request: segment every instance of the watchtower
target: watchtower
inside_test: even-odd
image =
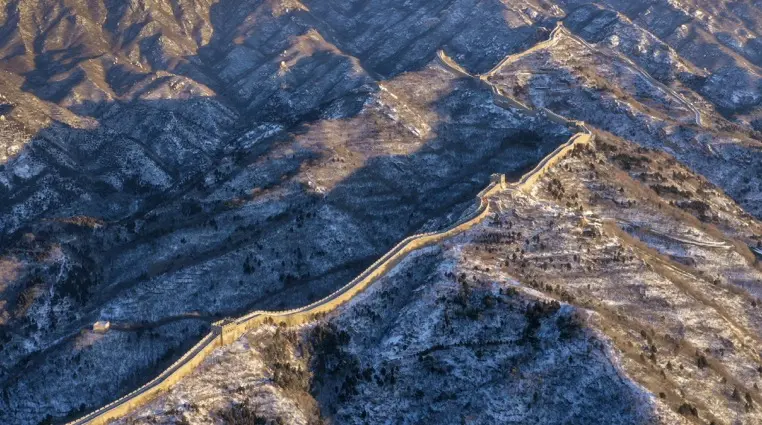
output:
[[[500,173],[496,173],[491,175],[491,182],[496,184],[497,185],[503,190],[506,186],[506,179],[505,174]]]
[[[92,330],[93,328],[93,332],[100,333],[107,333],[110,328],[110,322],[108,321],[96,321],[93,325]]]
[[[220,341],[220,345],[224,346],[230,343],[234,340],[233,336],[229,330],[230,326],[229,325],[233,323],[233,319],[227,318],[213,323],[211,328],[213,332],[219,335]]]

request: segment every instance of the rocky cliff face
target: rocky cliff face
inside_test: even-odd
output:
[[[100,406],[146,381],[197,339],[213,320],[258,308],[281,309],[305,304],[341,286],[407,234],[444,227],[463,214],[494,171],[518,176],[571,136],[570,128],[506,100],[588,122],[607,143],[596,143],[590,176],[578,174],[559,180],[592,186],[565,188],[544,181],[538,199],[501,199],[504,210],[538,217],[524,227],[554,229],[543,196],[560,207],[608,218],[612,237],[637,237],[647,246],[662,237],[644,228],[643,218],[663,207],[682,214],[657,232],[702,233],[709,222],[731,249],[717,259],[699,247],[637,246],[720,281],[721,297],[735,308],[757,296],[752,252],[737,247],[759,243],[761,153],[759,5],[752,2],[423,1],[149,0],[136,1],[10,0],[0,10],[0,385],[0,422],[34,424],[47,420],[60,421]],[[435,365],[424,369],[400,360],[392,387],[372,387],[375,378],[342,390],[347,373],[303,359],[317,373],[313,386],[299,387],[312,406],[303,421],[319,412],[340,422],[383,417],[390,407],[372,404],[371,399],[408,400],[405,417],[438,422],[455,413],[489,422],[513,417],[538,422],[573,420],[586,411],[615,409],[623,424],[672,417],[684,401],[723,422],[734,412],[754,418],[753,355],[748,351],[715,377],[749,392],[751,399],[718,408],[684,376],[656,402],[659,390],[615,354],[628,351],[596,323],[558,340],[556,323],[576,308],[597,309],[557,296],[519,293],[513,298],[492,294],[504,308],[483,321],[470,319],[467,301],[461,316],[436,325],[404,353]],[[610,394],[591,389],[588,397],[543,412],[538,401],[474,401],[469,404],[412,385],[429,379],[460,394],[479,381],[498,394],[526,386],[532,375],[511,372],[492,377],[489,366],[536,370],[567,351],[572,364],[590,364],[587,371],[555,363],[535,391],[559,404],[568,388],[589,384],[592,376],[611,381]],[[415,300],[432,291],[454,297],[447,309],[457,309],[456,290],[423,283],[439,281],[451,254],[426,253],[411,270],[419,284],[391,283],[403,297],[378,320],[402,334],[433,306]],[[384,337],[361,333],[353,306],[328,321],[336,332],[349,332],[352,343],[340,350],[364,369],[386,366]],[[566,302],[534,317],[524,305],[553,299]],[[529,320],[541,330],[537,344],[519,341]],[[606,286],[584,267],[579,272],[594,294]],[[113,330],[103,335],[87,331],[95,320],[111,320]],[[675,301],[659,313],[678,317],[685,334],[685,314]],[[732,328],[753,338],[752,319],[736,319]],[[482,356],[458,363],[455,357],[482,343]],[[538,280],[535,275],[513,274],[520,288]],[[753,344],[738,335],[726,337],[733,347]],[[507,268],[526,260],[501,253]],[[447,329],[474,336],[473,342],[453,338]],[[719,290],[714,286],[700,286],[691,297]],[[482,377],[455,385],[448,376]],[[599,167],[619,168],[618,174],[600,175]],[[641,274],[644,286],[660,280],[656,276]],[[465,270],[478,254],[457,260]],[[620,325],[636,334],[644,323]],[[717,347],[692,340],[698,351]],[[573,281],[562,273],[554,287]],[[441,63],[436,52],[443,51],[452,63]],[[631,189],[619,180],[626,174],[633,180]],[[458,346],[451,354],[432,347]],[[739,317],[735,310],[716,319]],[[570,230],[568,244],[581,237]],[[416,318],[401,325],[403,313]],[[513,324],[498,333],[497,323]],[[695,338],[713,331],[696,329]]]

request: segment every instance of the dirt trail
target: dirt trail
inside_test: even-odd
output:
[[[726,322],[729,328],[740,341],[752,341],[751,346],[743,348],[752,358],[757,356],[753,348],[762,346],[762,342],[759,337],[752,332],[747,331],[748,327],[735,318],[728,314],[727,310],[717,302],[716,294],[709,295],[695,284],[695,282],[703,281],[703,278],[695,274],[686,267],[671,261],[654,249],[627,233],[614,223],[607,220],[603,227],[611,234],[616,236],[624,244],[633,248],[639,257],[657,273],[667,278],[685,293],[707,307],[715,311],[722,320]]]

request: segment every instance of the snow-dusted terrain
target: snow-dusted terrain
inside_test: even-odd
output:
[[[0,423],[58,423],[82,415],[145,383],[197,341],[213,321],[257,309],[283,309],[307,304],[343,285],[407,235],[444,228],[473,206],[473,197],[496,171],[515,179],[571,136],[555,114],[586,122],[596,133],[597,144],[545,175],[532,193],[503,193],[492,202],[498,214],[482,228],[407,261],[399,271],[334,315],[304,329],[289,329],[287,342],[271,328],[259,330],[210,360],[209,371],[236,364],[251,374],[241,380],[203,370],[130,421],[159,409],[192,422],[226,420],[255,408],[289,423],[309,423],[318,417],[339,422],[519,423],[658,423],[742,423],[758,421],[759,330],[756,316],[762,231],[754,217],[762,218],[761,9],[758,3],[699,0],[600,1],[470,0],[138,0],[123,2],[64,0],[8,0],[0,16]],[[293,389],[268,381],[274,362],[297,362],[302,369]],[[312,347],[310,353],[262,353],[269,337],[275,346]],[[542,299],[561,300],[535,318],[525,307]],[[348,340],[332,351],[315,342],[334,332]],[[571,336],[564,333],[566,318],[587,318]],[[90,331],[96,320],[110,320],[113,329],[104,335]],[[527,343],[525,329],[538,326],[535,338]]]
[[[243,409],[265,420],[310,424],[316,404],[323,418],[336,423],[655,423],[730,423],[736,417],[749,424],[758,421],[760,372],[758,348],[762,321],[762,270],[747,245],[758,243],[761,225],[710,184],[664,154],[641,148],[610,135],[599,134],[592,146],[580,148],[552,168],[527,192],[508,189],[491,197],[493,216],[463,235],[415,253],[362,294],[327,317],[300,328],[266,326],[249,333],[228,348],[221,349],[173,390],[121,421],[128,424],[188,422],[215,423],[231,409]],[[280,339],[286,359],[272,359],[272,338]],[[696,210],[694,197],[699,190],[713,215]],[[222,367],[243,360],[252,371],[239,378],[237,366]],[[659,191],[648,187],[653,180],[675,190]],[[666,170],[670,164],[670,177],[649,170]]]

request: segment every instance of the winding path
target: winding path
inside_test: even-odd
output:
[[[659,231],[653,228],[625,220],[618,219],[616,222],[623,225],[632,227],[653,235],[681,243],[706,248],[713,248],[729,250],[733,247],[731,244],[725,241],[705,241],[678,236]]]

